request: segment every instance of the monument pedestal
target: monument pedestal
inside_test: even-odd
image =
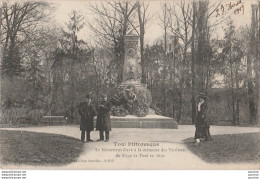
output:
[[[111,122],[112,128],[154,128],[173,129],[178,129],[178,123],[172,118],[167,117],[163,116],[155,115],[148,115],[144,117],[139,117],[131,115],[128,115],[123,117],[117,116],[111,116]]]

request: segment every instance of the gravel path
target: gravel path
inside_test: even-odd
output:
[[[194,126],[188,125],[180,125],[178,129],[149,129],[129,128],[125,129],[121,128],[114,128],[110,135],[110,142],[97,142],[97,141],[85,143],[84,149],[77,161],[65,166],[50,167],[42,166],[13,165],[3,166],[1,168],[43,169],[260,169],[260,163],[218,164],[213,164],[205,162],[188,150],[183,143],[182,140],[186,138],[193,137],[195,129]],[[8,130],[27,131],[43,133],[52,133],[66,135],[80,139],[80,132],[78,126],[41,126],[39,127],[17,128],[1,128],[1,130]],[[246,127],[220,126],[211,126],[211,135],[260,132],[260,128]],[[99,138],[97,130],[91,133],[91,138],[96,141]],[[154,144],[159,146],[136,146],[139,145],[144,145],[144,143]],[[121,157],[116,157],[117,153]],[[137,151],[142,150],[143,152]]]

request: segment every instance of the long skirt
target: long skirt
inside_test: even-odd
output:
[[[204,139],[206,141],[211,140],[211,136],[210,134],[209,127],[198,127],[197,125],[195,133],[195,139]]]

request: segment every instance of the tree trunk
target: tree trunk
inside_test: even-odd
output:
[[[260,115],[260,88],[260,61],[259,57],[260,43],[260,1],[258,1],[258,8],[256,4],[256,9],[255,16],[256,22],[255,28],[256,32],[255,43],[255,70],[256,78],[256,93],[255,91],[256,96],[255,101],[256,99],[256,123],[259,123]]]
[[[196,59],[197,60],[196,63],[198,66],[197,75],[198,73],[198,91],[200,92],[204,92],[205,90],[205,66],[207,62],[205,59],[205,54],[206,54],[205,50],[206,40],[207,34],[205,33],[205,29],[207,29],[207,22],[206,24],[207,18],[206,19],[207,11],[207,6],[206,2],[202,1],[199,1],[198,10],[198,27],[198,47]]]
[[[184,92],[180,91],[179,99],[178,110],[177,120],[178,124],[180,124],[182,117],[182,113],[183,99],[183,93]]]
[[[167,15],[166,2],[164,5],[164,12],[165,10],[164,19],[164,57],[163,72],[163,90],[164,88],[163,93],[163,115],[167,114],[166,113],[166,69],[167,47],[167,25],[166,18],[167,20]]]
[[[120,44],[120,49],[119,60],[118,58],[119,62],[119,66],[118,71],[119,69],[118,76],[118,84],[122,83],[123,79],[123,72],[124,68],[125,54],[124,44],[124,40],[122,37],[121,41],[122,40]],[[123,35],[123,36],[126,35],[126,30]]]
[[[181,76],[180,83],[180,94],[179,109],[178,114],[179,112],[178,118],[177,120],[179,124],[180,124],[180,123],[182,119],[182,115],[183,101],[183,93],[184,89],[185,75],[185,70],[187,51],[187,36],[184,38],[186,38],[184,48],[184,52],[182,62]]]
[[[72,49],[71,60],[72,60],[71,67],[71,89],[70,93],[71,99],[71,113],[70,120],[71,118],[71,123],[73,123],[74,119],[74,112],[75,96],[75,78],[74,73],[75,75],[75,68],[74,70],[75,64],[75,59],[76,61],[75,57],[77,52],[76,51],[77,40],[76,33],[75,29],[73,29],[72,45]],[[74,17],[75,19],[75,15],[74,13]]]
[[[257,47],[258,47],[257,51],[258,67],[258,75],[260,75],[260,58],[259,60],[260,56],[259,54],[260,48],[260,1],[258,1],[258,36],[257,34],[258,43]],[[260,89],[259,89],[260,87],[260,86],[259,86],[257,90],[258,90],[258,110],[257,108],[258,112],[257,122],[259,125],[260,121]],[[260,85],[260,81],[260,77],[258,77],[258,85]]]
[[[230,49],[229,58],[230,62],[229,60],[230,66],[230,77],[231,87],[230,91],[231,89],[232,105],[232,124],[235,125],[236,125],[235,105],[235,98],[234,89],[233,74],[233,70],[232,55],[232,46],[231,37],[230,39]]]
[[[137,6],[138,16],[140,28],[140,47],[141,63],[141,83],[146,84],[146,73],[145,69],[146,67],[145,68],[146,63],[145,65],[144,50],[144,41],[145,27],[144,27],[145,25],[142,19],[141,12],[141,6],[139,1],[137,4]],[[142,15],[145,16],[145,14]],[[145,17],[142,18],[145,19]]]
[[[249,123],[252,124],[255,122],[255,106],[253,90],[253,85],[252,68],[252,59],[251,55],[248,55],[247,60],[247,86],[248,92],[247,90],[248,94],[248,104],[250,115],[249,119]]]
[[[71,74],[72,72],[71,77],[71,89],[70,93],[71,99],[71,105],[70,109],[71,107],[71,112],[70,119],[71,121],[69,122],[73,123],[74,119],[74,99],[75,101],[74,96],[75,96],[74,93],[75,93],[74,90],[75,92],[74,77],[74,73],[73,69],[74,63],[72,63],[71,70]]]
[[[256,107],[256,102],[255,98],[256,98],[254,90],[253,77],[252,75],[253,71],[253,63],[255,51],[256,42],[255,44],[256,37],[255,36],[256,25],[255,8],[257,8],[253,5],[251,6],[252,10],[251,27],[250,41],[250,45],[249,52],[247,60],[247,75],[248,93],[248,100],[250,116],[249,120],[250,124],[255,124],[257,116],[256,115],[257,110]],[[254,65],[256,65],[255,63]]]
[[[45,67],[47,68],[45,69],[47,74],[46,77],[47,75],[47,82],[46,89],[45,89],[47,92],[47,98],[46,102],[45,111],[47,114],[47,115],[51,115],[50,111],[51,107],[52,93],[53,89],[52,91],[52,83],[51,76],[50,65],[51,67],[50,62],[50,60],[47,54],[45,54],[46,62]]]
[[[3,8],[0,8],[0,18],[1,16],[0,21],[0,25],[1,23],[0,28],[0,39],[4,39],[2,37],[2,12]],[[2,87],[1,89],[2,85],[2,79],[0,79],[0,87],[1,85],[0,90],[0,101],[2,101]],[[0,122],[3,122],[3,117],[2,119],[3,113],[2,106],[0,109]],[[3,52],[2,54],[3,50],[3,46],[0,50],[0,58],[2,62],[3,56]],[[0,73],[1,75],[1,71]]]
[[[240,97],[239,88],[239,84],[238,73],[239,63],[237,62],[236,64],[235,71],[236,87],[236,124],[239,125],[240,125],[240,121],[239,114],[240,116],[239,112],[240,114],[239,110],[240,112],[239,106],[240,100],[239,95]]]
[[[196,63],[195,56],[195,32],[196,14],[196,5],[194,0],[193,3],[193,12],[192,27],[191,48],[191,70],[192,88],[192,96],[191,100],[192,108],[192,124],[195,124],[196,118],[196,100],[195,93],[196,95],[195,88],[196,90],[195,85],[196,85],[195,80],[196,79],[195,72],[195,61]]]

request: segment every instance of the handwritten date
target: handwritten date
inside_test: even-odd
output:
[[[233,13],[236,15],[240,14],[244,15],[244,8],[245,8],[243,4],[245,4],[241,1],[243,0],[238,0],[238,1],[234,3],[235,2],[230,2],[226,4],[222,4],[219,9],[218,7],[215,11],[216,13],[216,17],[221,16],[219,15],[223,15],[227,12],[233,10]]]

